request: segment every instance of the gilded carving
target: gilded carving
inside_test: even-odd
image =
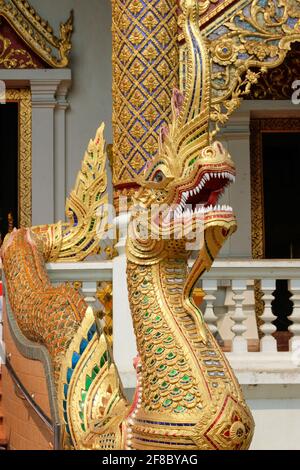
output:
[[[31,6],[26,0],[1,0],[0,5],[0,16],[4,17],[16,32],[31,49],[43,60],[52,67],[57,68],[67,67],[69,62],[69,56],[71,48],[71,38],[73,30],[73,11],[68,20],[60,25],[60,36],[58,37],[54,34],[53,30],[47,21],[43,20],[40,16]],[[21,54],[23,57],[23,64],[32,65],[31,63],[28,63],[30,55],[24,51],[18,51],[19,63]],[[6,61],[10,68],[15,68],[14,64],[10,61]]]
[[[215,125],[216,131],[212,131],[212,138],[219,129],[219,126],[227,122],[230,116],[240,105],[242,99],[248,96],[251,91],[251,87],[257,83],[261,76],[269,70],[282,64],[293,42],[300,41],[299,0],[241,0],[227,9],[210,23],[204,27],[203,32],[207,40],[211,55],[212,79],[212,99],[211,120]],[[185,47],[184,43],[181,47],[181,86],[184,90],[185,80]]]
[[[29,53],[24,49],[16,49],[12,47],[11,41],[7,38],[0,34],[0,66],[7,69],[20,68],[36,68],[37,66],[32,59]]]
[[[98,284],[97,297],[101,304],[103,308],[101,315],[101,318],[104,324],[103,326],[103,330],[106,336],[108,343],[112,349],[113,343],[113,315],[112,302],[113,290],[112,283],[104,282],[106,283],[102,282]]]
[[[292,85],[295,80],[295,78],[300,77],[300,53],[299,42],[291,45],[292,46],[283,63],[274,69],[269,70],[260,76],[257,83],[252,86],[249,94],[244,98],[248,100],[254,99],[269,100],[290,100],[293,89]]]
[[[66,211],[67,223],[60,222],[56,224],[37,227],[33,229],[43,240],[44,246],[44,254],[47,261],[58,262],[77,262],[82,261],[90,255],[98,252],[100,248],[100,242],[103,235],[108,229],[108,211],[107,207],[108,201],[107,189],[106,156],[105,143],[103,134],[104,130],[104,124],[102,124],[98,130],[94,139],[90,141],[83,160],[81,169],[78,173],[76,183],[66,203]]]
[[[19,106],[19,152],[18,159],[19,163],[18,168],[19,193],[18,204],[19,220],[18,222],[20,227],[27,227],[31,226],[32,208],[32,197],[31,193],[32,183],[32,162],[31,158],[32,134],[32,127],[31,118],[32,114],[31,97],[31,92],[27,89],[6,89],[6,100],[9,101],[17,102]]]

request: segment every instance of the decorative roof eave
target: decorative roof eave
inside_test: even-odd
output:
[[[47,21],[43,20],[29,3],[27,0],[0,0],[0,16],[4,17],[15,31],[28,46],[33,51],[47,64],[54,68],[64,68],[68,66],[69,62],[69,54],[71,50],[71,38],[73,30],[73,10],[68,20],[64,23],[60,23],[60,38],[55,35],[52,28]]]

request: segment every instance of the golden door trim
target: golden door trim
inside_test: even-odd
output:
[[[250,156],[251,178],[251,221],[252,243],[252,255],[253,259],[263,259],[265,256],[265,237],[264,212],[263,170],[262,137],[263,133],[280,132],[300,132],[300,118],[294,116],[292,111],[289,117],[285,112],[285,117],[277,117],[273,116],[261,117],[251,117],[250,124]]]
[[[32,218],[32,112],[31,93],[29,89],[8,89],[6,92],[6,101],[18,103],[19,134],[18,157],[18,216],[19,218],[18,223],[20,227],[27,227],[31,226]]]

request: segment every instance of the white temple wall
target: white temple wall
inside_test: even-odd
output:
[[[55,32],[59,32],[59,23],[67,19],[72,9],[74,10],[74,28],[70,66],[72,73],[72,84],[68,96],[69,108],[66,113],[66,192],[65,197],[72,188],[89,140],[94,137],[96,129],[103,120],[106,124],[105,136],[108,143],[112,143],[112,99],[111,95],[112,79],[111,0],[32,0],[31,4],[42,17],[48,20],[55,30]]]

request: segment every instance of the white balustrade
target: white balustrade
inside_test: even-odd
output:
[[[272,303],[276,286],[276,280],[289,280],[289,290],[292,295],[292,300],[294,305],[292,314],[289,318],[293,323],[288,330],[294,334],[290,341],[289,352],[300,351],[300,261],[294,260],[259,260],[245,259],[241,260],[225,259],[215,261],[210,271],[204,274],[200,283],[206,294],[207,305],[204,314],[211,330],[215,333],[216,329],[226,331],[226,337],[220,336],[226,342],[232,344],[231,349],[232,353],[241,355],[247,353],[247,339],[254,344],[260,344],[256,351],[265,354],[279,354],[277,350],[277,342],[274,336],[277,327],[273,323],[276,318],[272,310]],[[255,302],[253,284],[255,280],[259,280],[263,297],[264,309],[261,318],[262,323],[258,328],[255,315]],[[227,290],[230,294],[225,303],[225,297],[221,295],[227,282]],[[258,342],[258,331],[262,332],[262,338]],[[228,335],[231,330],[233,336]],[[226,321],[228,326],[224,327]],[[250,323],[252,330],[250,334]],[[251,305],[251,295],[253,300]],[[217,313],[223,311],[221,315]]]
[[[204,299],[206,302],[206,307],[204,317],[207,324],[211,332],[215,335],[218,331],[217,324],[218,319],[214,311],[214,303],[216,299],[214,295],[218,288],[218,284],[217,280],[204,280],[202,286],[202,287],[206,294]]]
[[[92,307],[96,310],[100,307],[100,305],[96,295],[97,293],[97,286],[100,281],[112,281],[112,261],[97,261],[95,256],[95,259],[91,261],[79,263],[48,263],[47,268],[48,274],[53,284],[56,284],[64,282],[82,282],[82,292],[88,305]]]
[[[247,318],[243,310],[243,303],[245,299],[245,295],[244,294],[247,288],[247,282],[244,280],[235,279],[232,282],[233,299],[235,303],[235,307],[234,312],[231,318],[234,323],[231,329],[235,336],[232,343],[232,352],[236,353],[240,353],[247,352],[247,339],[242,335],[247,331],[247,327],[243,323]]]
[[[226,351],[230,351],[227,356],[242,384],[300,384],[300,331],[300,261],[292,260],[223,260],[216,261],[210,271],[204,274],[199,282],[205,293],[206,306],[204,316],[210,331],[222,340]],[[96,297],[97,283],[101,281],[113,281],[114,285],[113,295],[115,338],[114,351],[122,378],[127,389],[135,386],[135,373],[132,367],[132,360],[135,354],[135,343],[132,329],[126,284],[126,259],[122,237],[118,247],[119,255],[112,261],[99,261],[95,258],[87,262],[77,263],[48,264],[47,267],[50,278],[54,284],[65,282],[82,282],[82,290],[88,304],[97,308]],[[277,279],[288,280],[293,303],[293,312],[289,318],[293,322],[289,329],[293,336],[285,352],[278,352],[274,334],[276,330],[274,323],[275,317],[272,311],[272,304]],[[258,327],[256,319],[254,287],[254,280],[260,281],[261,291],[263,295],[264,309],[261,317],[262,325]],[[259,330],[264,335],[259,339]]]
[[[276,332],[276,328],[272,322],[277,319],[273,314],[271,304],[274,299],[273,293],[276,288],[276,280],[272,279],[263,279],[261,282],[261,289],[264,295],[263,295],[262,299],[264,302],[264,311],[261,317],[263,323],[260,327],[260,329],[264,335],[261,341],[261,348],[262,352],[277,352],[277,344],[276,339],[271,335]]]
[[[292,315],[288,318],[294,323],[288,328],[294,335],[290,341],[290,350],[295,351],[300,350],[300,279],[290,279],[289,284],[289,289],[292,294],[291,301],[292,299],[294,306]]]

